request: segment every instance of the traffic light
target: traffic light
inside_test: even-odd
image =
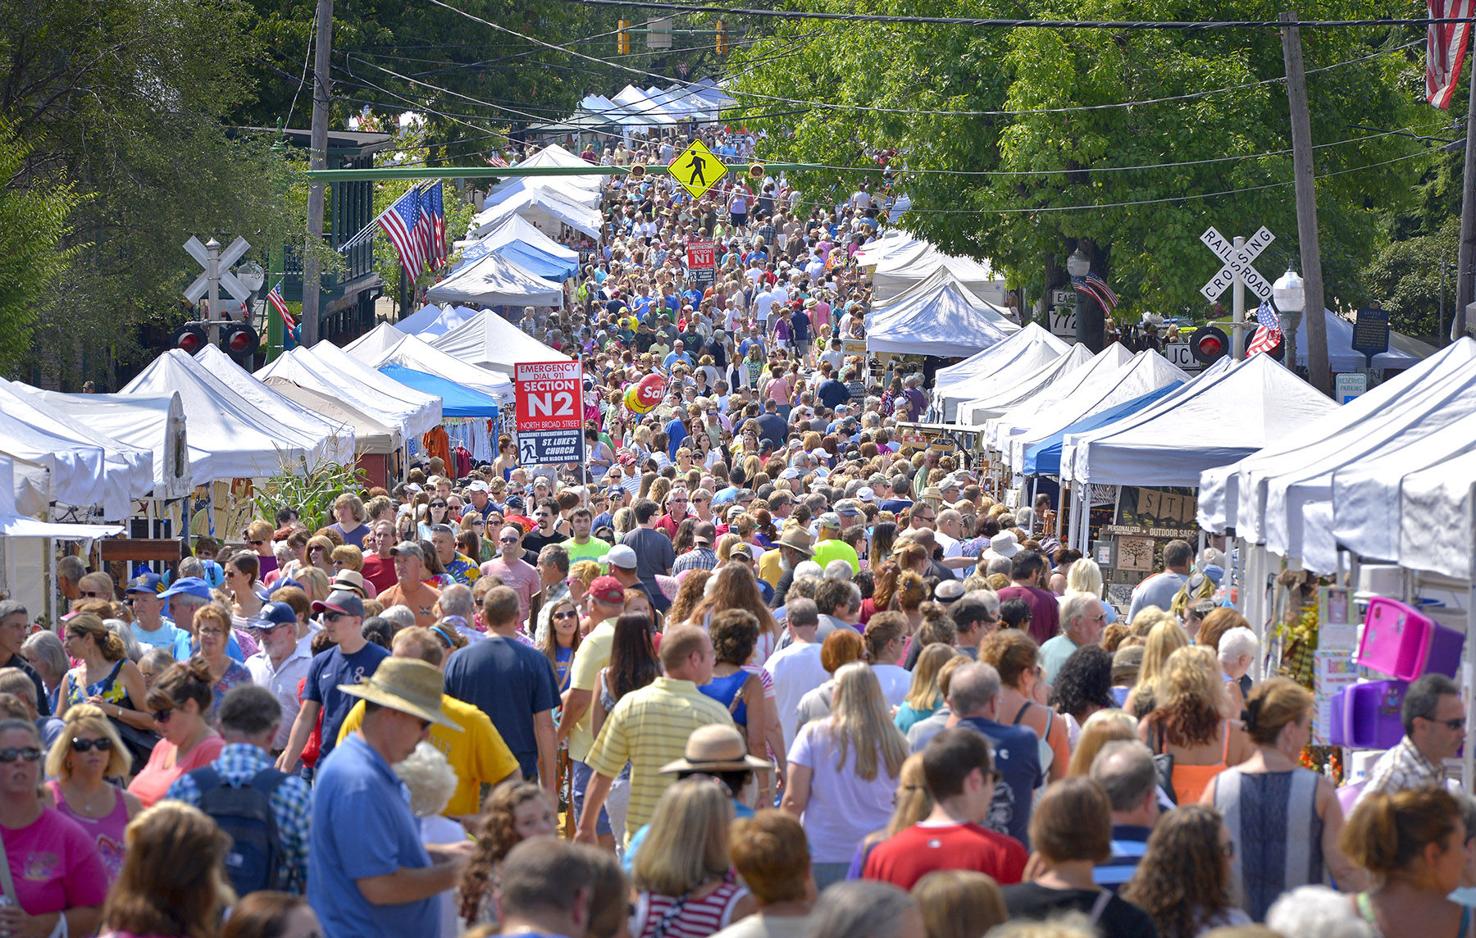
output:
[[[629,167],[627,172],[629,177],[636,179],[640,179],[644,177],[646,173],[646,167],[642,164],[634,164]]]
[[[725,25],[720,18],[715,25],[715,50],[717,55],[726,55],[728,52],[728,40]]]
[[[201,322],[191,321],[180,326],[171,334],[170,347],[179,349],[192,357],[208,343],[208,336],[206,328]]]
[[[221,326],[221,348],[238,363],[244,365],[250,362],[260,346],[260,336],[250,324],[243,322],[233,322]]]
[[[618,20],[617,37],[617,55],[627,55],[631,53],[630,21],[625,19]]]
[[[756,162],[751,164],[748,170],[748,176],[756,182],[760,181],[766,176],[766,169],[763,163]]]
[[[1190,348],[1195,359],[1203,365],[1211,364],[1228,353],[1229,341],[1224,331],[1214,326],[1202,326],[1190,336]]]

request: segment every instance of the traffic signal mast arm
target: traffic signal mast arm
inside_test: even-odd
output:
[[[591,164],[585,167],[563,166],[508,167],[482,166],[447,167],[443,166],[424,166],[306,170],[307,179],[334,182],[363,180],[412,179],[505,178],[543,176],[573,176],[582,175],[621,176],[630,175],[631,166],[604,166]],[[826,168],[818,164],[768,162],[761,164],[767,171],[794,171],[821,170]],[[752,164],[727,164],[727,170],[739,175],[751,174]],[[646,174],[669,174],[668,167],[657,164],[644,166]],[[877,167],[873,172],[880,176],[883,167]]]

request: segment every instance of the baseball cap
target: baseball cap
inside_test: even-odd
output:
[[[596,601],[610,605],[619,605],[623,603],[624,593],[624,587],[616,577],[604,575],[593,579],[588,591]]]
[[[296,613],[291,606],[284,602],[275,601],[264,604],[257,616],[248,621],[248,627],[259,630],[268,631],[284,625],[296,625],[297,621]]]
[[[826,512],[821,514],[818,520],[818,526],[821,528],[841,528],[840,516],[834,512]]]
[[[621,544],[613,546],[601,560],[613,567],[618,567],[622,569],[635,569],[638,565],[638,559],[634,550],[627,545]]]
[[[479,480],[472,480],[467,486],[467,491],[472,492],[486,492],[490,491],[489,487],[486,482]]]
[[[333,591],[325,600],[315,601],[312,605],[312,611],[320,613],[326,611],[357,617],[362,617],[364,613],[364,608],[362,599],[353,593],[345,591]]]
[[[391,556],[412,555],[424,561],[424,553],[420,545],[412,541],[402,541],[391,549]]]
[[[868,486],[862,486],[856,493],[857,498],[864,502],[873,502],[877,499],[874,490]]]
[[[746,543],[740,543],[734,545],[729,552],[729,560],[741,558],[752,561],[753,557],[752,547]]]
[[[142,593],[157,595],[163,591],[164,586],[162,576],[152,572],[144,572],[131,579],[125,589],[125,594]]]
[[[209,585],[202,578],[194,577],[184,577],[173,582],[168,589],[158,595],[162,598],[168,598],[179,595],[187,595],[208,601],[212,598]]]

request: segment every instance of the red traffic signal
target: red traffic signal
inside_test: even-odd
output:
[[[1205,326],[1196,330],[1190,337],[1191,352],[1196,360],[1202,364],[1211,364],[1228,353],[1229,341],[1224,331],[1214,326]]]
[[[221,339],[223,350],[239,363],[243,363],[256,354],[260,344],[259,335],[251,325],[243,322],[236,322],[222,326]]]
[[[188,322],[177,328],[172,335],[170,343],[171,348],[176,348],[192,356],[204,348],[208,341],[208,337],[205,327],[197,322]]]
[[[637,163],[630,166],[627,171],[628,176],[637,179],[643,178],[646,174],[646,167],[642,164]]]

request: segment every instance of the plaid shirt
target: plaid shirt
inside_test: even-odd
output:
[[[712,570],[716,568],[718,561],[717,555],[710,547],[698,546],[684,553],[675,559],[672,569],[673,576],[690,569]]]
[[[298,895],[305,893],[307,857],[311,811],[311,791],[303,779],[293,776],[284,780],[271,796],[270,803],[276,822],[284,855],[283,861],[289,868],[287,890]],[[274,764],[269,754],[253,744],[232,743],[224,746],[217,760],[211,765],[227,783],[242,784]],[[195,781],[189,774],[184,774],[171,785],[165,797],[198,807],[201,793]]]
[[[1443,768],[1427,760],[1406,735],[1394,748],[1389,750],[1377,760],[1359,797],[1359,802],[1370,793],[1376,791],[1387,793],[1432,786],[1443,787]]]

